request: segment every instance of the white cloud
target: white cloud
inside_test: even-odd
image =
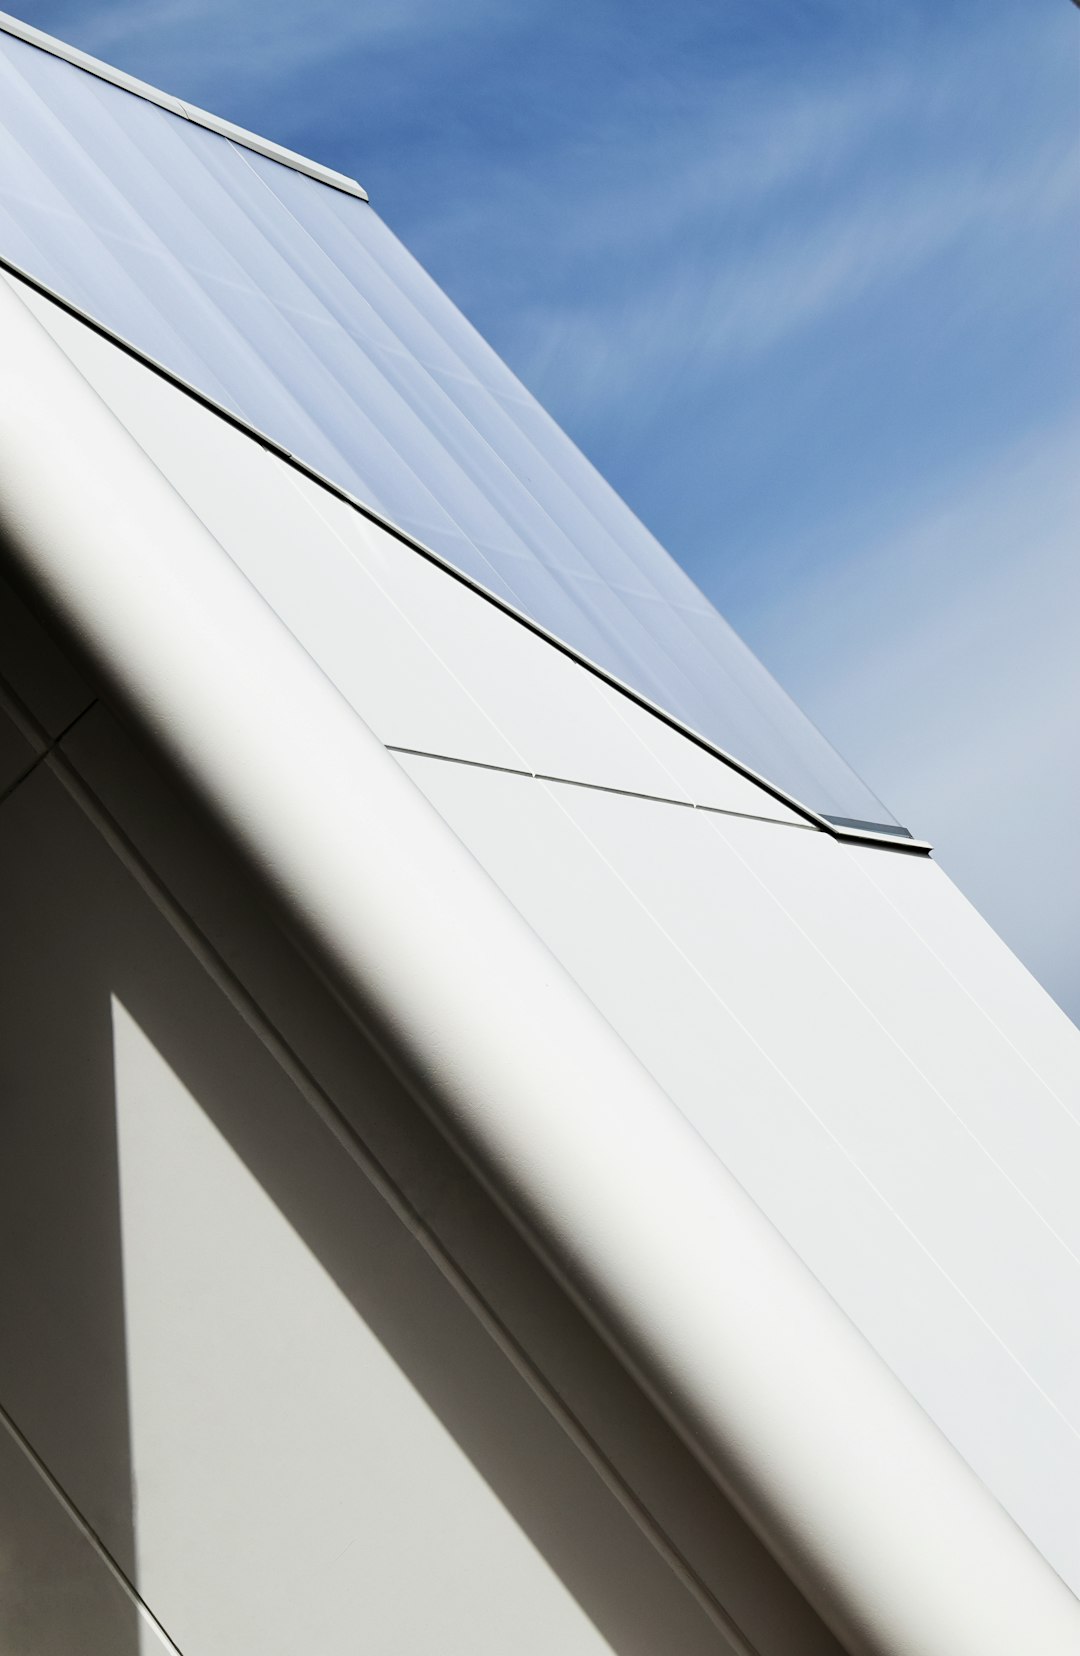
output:
[[[90,53],[111,61],[131,58],[133,53],[160,63],[160,72],[151,66],[143,74],[168,90],[197,101],[197,88],[207,83],[234,84],[239,74],[268,96],[281,89],[299,70],[341,58],[344,54],[382,51],[421,42],[429,50],[448,38],[481,29],[497,31],[506,16],[496,0],[380,0],[350,6],[341,0],[307,0],[303,5],[220,3],[215,0],[163,0],[149,8],[143,0],[114,0],[97,6],[79,6],[76,10],[79,44]],[[228,116],[229,110],[221,107],[214,112]]]
[[[513,328],[523,379],[542,389],[564,362],[572,364],[573,414],[616,408],[630,396],[655,394],[655,386],[690,371],[694,376],[747,362],[849,306],[873,288],[902,282],[944,250],[982,238],[1022,237],[1055,218],[1073,197],[1077,173],[1073,157],[1049,145],[1018,158],[1010,168],[958,166],[948,176],[919,174],[897,182],[879,179],[859,196],[848,194],[789,224],[779,212],[749,242],[741,235],[725,246],[723,219],[718,217],[709,249],[695,243],[687,249],[672,235],[667,255],[625,288],[595,288],[575,304],[561,301],[524,309]],[[678,219],[678,204],[669,204],[669,217]]]

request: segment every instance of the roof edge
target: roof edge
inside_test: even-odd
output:
[[[353,179],[158,89],[39,30],[4,12],[0,12],[0,31],[40,49],[141,98],[252,151],[366,202],[369,198],[365,189]]]
[[[495,1195],[853,1656],[1074,1656],[1080,1631],[1077,1601],[510,903],[5,282],[0,284],[6,382],[0,405],[0,534],[17,568],[166,762],[211,812],[301,946],[395,1070]]]
[[[0,273],[28,286],[239,431],[392,536],[412,552],[420,556],[559,651],[595,677],[801,817],[809,825],[843,843],[864,844],[924,856],[933,852],[932,842],[913,836],[907,828],[829,816],[821,813],[728,751],[570,644],[395,523],[393,519],[356,496],[237,413],[230,410],[0,253]]]

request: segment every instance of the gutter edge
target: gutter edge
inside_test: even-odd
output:
[[[562,1282],[853,1656],[1014,1656],[1017,1648],[1070,1656],[1080,1640],[1080,1605],[579,989],[6,284],[0,286],[8,381],[0,412],[0,533],[21,572],[175,771],[208,806],[326,980]]]

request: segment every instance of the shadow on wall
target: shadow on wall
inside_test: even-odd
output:
[[[0,988],[12,1037],[4,1054],[0,1277],[8,1330],[0,1360],[0,1401],[180,1648],[233,1655],[355,1651],[358,1638],[381,1652],[532,1656],[614,1650],[621,1656],[697,1656],[730,1648],[345,1150],[324,1125],[47,768],[41,765],[0,808],[0,864],[8,939]],[[107,1643],[87,1640],[99,1566],[66,1567],[52,1509],[38,1530],[6,1521],[5,1563],[34,1587],[0,1605],[0,1642],[13,1651],[108,1649],[110,1656],[132,1656],[148,1647],[113,1587]],[[388,1090],[390,1108],[412,1109],[374,1055],[356,1086]]]
[[[111,1028],[95,983],[97,941],[81,923],[77,893],[66,890],[55,832],[36,845],[44,775],[34,772],[0,808],[0,911],[3,915],[0,988],[5,1033],[0,1048],[0,1302],[3,1306],[3,1338],[0,1342],[0,1403],[51,1468],[62,1468],[65,1489],[126,1575],[136,1574]],[[86,1638],[108,1632],[117,1656],[139,1656],[136,1608],[108,1578],[6,1429],[0,1432],[0,1646],[21,1656],[83,1649]]]

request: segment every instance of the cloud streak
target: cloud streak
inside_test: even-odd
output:
[[[776,349],[790,336],[852,305],[872,288],[902,283],[945,250],[983,237],[999,241],[1014,229],[1051,216],[1065,202],[1074,183],[1072,164],[1052,151],[1013,169],[1012,177],[963,175],[913,184],[883,200],[872,196],[792,232],[782,227],[767,242],[735,257],[719,255],[714,268],[702,270],[698,257],[677,259],[627,296],[614,314],[594,295],[577,307],[554,303],[522,313],[516,324],[524,378],[540,385],[551,377],[553,363],[573,362],[576,412],[617,405],[665,373],[700,373]]]
[[[1080,613],[1080,561],[1076,556],[1076,526],[1080,519],[1080,418],[1072,418],[997,456],[989,475],[971,479],[885,538],[846,544],[786,601],[776,598],[761,617],[755,640],[767,659],[783,662],[791,689],[903,819],[934,842],[942,862],[1021,957],[1036,965],[1046,984],[1075,1019],[1080,1013],[1080,885],[1075,874],[1075,824],[1080,818],[1080,772],[1076,764],[1080,678],[1075,619]]]
[[[238,83],[257,84],[262,98],[271,99],[286,89],[299,73],[340,62],[343,57],[390,54],[423,40],[432,51],[448,40],[505,28],[505,11],[496,0],[463,0],[451,6],[440,0],[366,0],[358,6],[343,5],[340,0],[308,0],[302,5],[219,4],[212,0],[161,0],[150,9],[140,0],[94,5],[81,0],[62,0],[39,9],[50,17],[39,25],[63,36],[66,23],[74,25],[84,50],[124,67],[140,63],[129,71],[192,101],[204,100],[217,89],[227,104],[235,95]],[[280,129],[289,112],[284,108],[266,125]],[[224,105],[213,112],[230,114]]]

